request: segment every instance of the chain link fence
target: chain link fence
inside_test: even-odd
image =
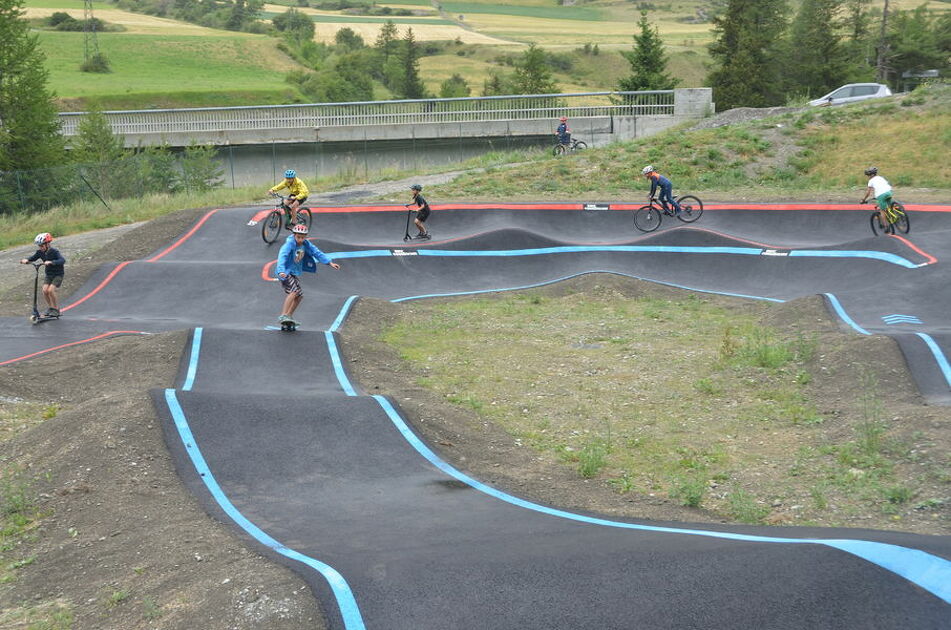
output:
[[[176,151],[166,148],[148,148],[114,162],[91,164],[76,163],[41,169],[9,171],[0,171],[0,214],[27,213],[40,212],[65,202],[98,201],[108,205],[108,201],[129,199],[150,193],[171,193],[208,190],[224,185],[224,172],[213,147],[195,146]]]

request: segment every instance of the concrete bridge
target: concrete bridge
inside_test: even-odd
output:
[[[114,132],[123,136],[127,147],[165,145],[181,147],[197,144],[211,144],[219,147],[292,143],[338,143],[455,138],[551,137],[560,116],[568,116],[573,132],[592,146],[649,135],[688,120],[701,118],[714,112],[711,88],[692,88],[663,91],[579,93],[293,105],[117,111],[104,112]],[[76,135],[79,122],[84,113],[60,113],[63,134],[68,138]]]

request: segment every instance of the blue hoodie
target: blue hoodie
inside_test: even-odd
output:
[[[280,251],[277,259],[276,274],[283,273],[298,276],[304,271],[315,273],[318,262],[329,265],[333,260],[325,254],[309,241],[305,239],[301,245],[297,245],[294,234],[288,236]]]

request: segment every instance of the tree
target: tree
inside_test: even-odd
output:
[[[493,73],[483,81],[483,89],[482,96],[499,96],[506,92],[503,78],[498,73]]]
[[[412,29],[408,28],[406,35],[402,41],[402,45],[398,57],[400,72],[400,81],[398,87],[395,91],[403,98],[410,99],[420,99],[426,97],[426,92],[419,75],[419,50]]]
[[[512,79],[512,87],[515,94],[541,94],[556,93],[558,90],[546,62],[546,53],[533,42],[517,62],[516,60],[514,75]]]
[[[842,0],[803,0],[791,27],[786,78],[791,91],[812,96],[822,95],[843,84],[848,76],[848,66],[845,49],[836,30],[836,25],[841,24],[839,14],[842,8]]]
[[[451,77],[443,82],[440,87],[440,98],[450,98],[467,97],[471,95],[471,90],[466,81],[460,74],[453,74]]]
[[[707,83],[714,88],[714,98],[719,108],[725,109],[743,106],[760,107],[783,103],[781,53],[781,39],[786,26],[785,16],[786,6],[785,0],[729,0],[725,13],[713,20],[715,41],[711,44],[709,50],[714,63],[714,68],[707,78]]]
[[[647,18],[647,11],[642,11],[639,23],[640,35],[634,35],[634,46],[632,51],[620,51],[630,64],[632,71],[631,75],[620,80],[617,89],[621,91],[660,90],[669,90],[674,88],[679,81],[666,74],[667,57],[663,49],[663,44],[656,27],[652,27]]]
[[[902,72],[946,68],[948,64],[946,54],[942,49],[941,38],[938,28],[942,23],[933,17],[923,4],[912,11],[902,11],[893,15],[887,48],[888,50],[887,67],[894,72],[895,83],[899,82]],[[948,38],[946,33],[943,37]]]
[[[869,11],[870,0],[844,0],[844,16],[842,22],[844,37],[843,44],[849,72],[848,77],[848,82],[860,82],[871,81],[874,77],[871,55],[873,48],[871,44],[871,15]]]
[[[87,182],[101,196],[107,198],[123,197],[138,186],[131,177],[131,163],[122,163],[132,155],[124,148],[124,137],[114,133],[106,117],[100,109],[93,107],[80,120],[77,126],[77,134],[71,143],[70,157],[75,162],[83,166],[82,171]]]
[[[291,38],[304,41],[309,41],[313,39],[315,32],[315,28],[313,20],[306,15],[292,8],[282,14],[275,16],[272,20],[273,25],[280,31],[290,36]]]
[[[345,27],[338,30],[335,35],[335,44],[349,51],[353,51],[365,47],[364,39],[349,27]]]
[[[47,89],[48,73],[44,67],[44,56],[39,48],[37,36],[31,35],[29,25],[23,17],[22,0],[0,0],[0,171],[33,169],[53,166],[64,161],[64,141],[59,132],[60,125],[51,92]]]
[[[379,33],[374,45],[377,50],[383,55],[383,65],[387,62],[391,56],[395,55],[399,47],[398,32],[397,28],[392,20],[387,20],[384,24]]]

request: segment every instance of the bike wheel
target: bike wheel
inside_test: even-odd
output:
[[[310,208],[299,208],[297,211],[297,223],[306,225],[309,231],[312,225],[312,212]]]
[[[583,150],[587,148],[587,144],[582,141],[578,141],[573,144],[572,149],[572,150],[577,151]]]
[[[655,207],[648,205],[640,208],[634,214],[634,226],[639,230],[643,232],[651,232],[655,230],[660,226],[661,220],[661,214]]]
[[[701,200],[695,196],[689,195],[685,195],[678,198],[677,201],[681,206],[681,212],[677,217],[682,221],[688,223],[693,222],[700,218],[703,212],[703,205]]]
[[[563,155],[566,151],[566,146],[561,144],[557,144],[553,149],[553,155],[558,156]]]
[[[878,212],[876,211],[871,214],[870,219],[870,225],[873,235],[886,234],[886,226],[882,222]]]
[[[268,244],[275,242],[280,234],[283,226],[283,212],[276,210],[272,210],[267,216],[262,223],[262,239]]]
[[[905,234],[909,233],[910,229],[910,219],[901,203],[897,202],[893,202],[892,207],[893,211],[898,215],[898,217],[893,224],[894,229]]]

